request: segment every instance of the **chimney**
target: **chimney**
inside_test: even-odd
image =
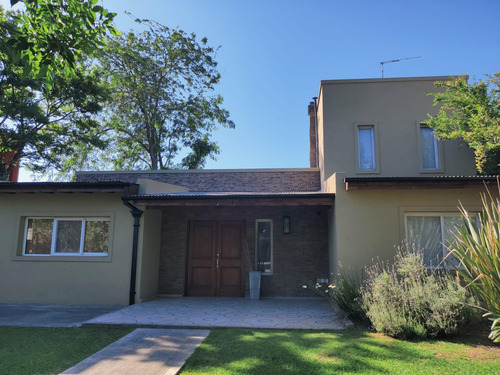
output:
[[[313,168],[318,167],[318,159],[317,140],[316,107],[316,98],[314,98],[314,101],[309,103],[308,108],[308,113],[310,121],[309,122],[309,127],[310,149],[309,155],[310,159],[310,167]]]
[[[18,182],[19,170],[19,162],[18,164],[14,166],[10,174],[9,175],[9,182]],[[4,156],[4,163],[8,166],[9,166],[13,159],[17,151],[18,150],[13,150],[15,151],[10,151],[5,153]]]

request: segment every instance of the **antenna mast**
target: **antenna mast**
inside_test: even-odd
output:
[[[383,79],[384,77],[384,64],[391,63],[399,62],[400,61],[404,60],[417,59],[422,57],[420,56],[416,57],[413,57],[403,58],[387,61],[380,62],[382,77]]]

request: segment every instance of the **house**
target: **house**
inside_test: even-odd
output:
[[[322,81],[318,98],[309,105],[311,168],[281,169],[76,172],[76,182],[54,183],[0,183],[0,302],[104,304],[124,304],[144,301],[159,295],[241,297],[247,295],[249,265],[262,271],[262,295],[267,296],[302,296],[310,293],[301,286],[309,282],[324,281],[342,268],[360,270],[374,259],[387,260],[394,256],[394,246],[407,239],[424,247],[424,257],[429,266],[436,265],[447,251],[444,244],[459,215],[459,201],[472,212],[481,211],[480,193],[486,184],[496,184],[496,177],[476,177],[473,152],[458,141],[436,141],[423,121],[436,110],[428,93],[435,91],[434,82],[449,77],[421,77],[417,78],[371,79]]]

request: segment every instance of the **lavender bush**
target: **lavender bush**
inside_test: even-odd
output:
[[[392,337],[401,339],[435,337],[439,335],[450,335],[456,333],[465,325],[471,322],[476,316],[475,311],[471,306],[475,304],[474,298],[450,275],[444,271],[426,269],[421,252],[403,246],[397,249],[397,253],[393,264],[389,266],[379,264],[367,269],[367,279],[362,291],[363,307],[376,330]]]

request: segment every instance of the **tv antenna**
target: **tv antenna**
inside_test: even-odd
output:
[[[387,61],[380,62],[382,77],[383,79],[384,77],[384,64],[391,63],[399,62],[403,60],[417,59],[422,57],[420,56],[416,57],[413,57],[403,58]]]

